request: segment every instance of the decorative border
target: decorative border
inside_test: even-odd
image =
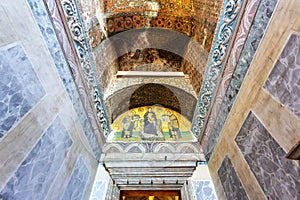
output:
[[[60,0],[61,4],[64,11],[65,17],[73,39],[73,43],[76,49],[79,61],[84,74],[85,81],[89,90],[90,97],[92,98],[94,105],[95,110],[96,108],[97,117],[99,121],[105,137],[110,133],[110,126],[104,106],[103,99],[102,99],[100,90],[95,73],[94,66],[91,56],[90,50],[83,25],[82,19],[80,14],[76,0]]]
[[[234,31],[238,16],[240,12],[242,5],[242,0],[225,0],[224,5],[222,13],[218,27],[217,32],[208,65],[203,86],[200,93],[200,96],[194,118],[192,129],[195,135],[199,137],[202,132],[208,116],[209,114],[213,96],[216,91],[218,82],[221,76],[220,75],[223,67],[224,61],[229,49],[228,48]]]
[[[140,143],[132,142],[112,142],[110,143],[106,143],[103,148],[103,152],[106,153],[177,153],[188,154],[192,153],[199,154],[203,154],[201,147],[200,147],[198,142],[144,142],[138,142]]]
[[[261,0],[248,0],[245,6],[245,11],[238,29],[229,58],[222,74],[222,78],[221,78],[219,86],[215,96],[214,103],[211,109],[210,114],[201,138],[199,143],[205,145],[212,131],[221,107],[222,102],[225,96],[226,92],[233,77],[232,77],[239,58],[241,54],[247,38],[258,7]]]

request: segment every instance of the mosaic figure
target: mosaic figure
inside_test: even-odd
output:
[[[134,113],[132,110],[128,115],[124,117],[122,121],[123,127],[122,131],[121,138],[127,138],[132,137],[132,133],[134,128],[135,128],[135,122]]]
[[[153,112],[151,107],[149,107],[147,112],[144,115],[144,133],[151,134],[153,134],[157,135],[157,121],[156,114]]]
[[[167,111],[167,114],[169,118],[168,122],[169,134],[170,138],[181,138],[181,133],[178,119],[171,111]]]

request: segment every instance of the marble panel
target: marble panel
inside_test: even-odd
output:
[[[264,87],[271,95],[288,109],[300,118],[300,77],[300,35],[296,34],[292,34],[278,59],[271,73],[266,82]]]
[[[10,129],[19,122],[24,115],[46,94],[34,70],[30,61],[21,45],[17,43],[14,43],[0,48],[0,72],[1,76],[0,81],[0,140],[6,135],[7,135]]]
[[[226,197],[229,200],[237,199],[240,200],[245,200],[249,199],[240,181],[239,177],[238,177],[234,168],[228,156],[226,156],[223,161],[220,168],[218,170],[218,175],[222,184]]]
[[[106,187],[107,181],[96,181],[94,184],[92,193],[90,199],[91,200],[105,200],[106,191]]]
[[[60,118],[56,118],[52,124],[47,130],[35,146],[28,155],[26,159],[22,162],[20,166],[14,174],[0,193],[0,199],[12,199],[16,200],[35,199],[43,199],[46,195],[55,177],[64,161],[67,154],[73,142],[64,126],[61,121]]]
[[[85,192],[87,183],[89,179],[90,173],[84,162],[82,158],[80,157],[77,162],[71,176],[71,178],[63,195],[62,200],[69,200],[74,199],[78,200],[83,199],[83,196]]]
[[[87,115],[80,99],[80,97],[75,84],[67,62],[56,35],[54,28],[43,1],[41,0],[35,1],[37,0],[27,0],[40,31],[52,57],[58,72],[63,83],[67,93],[80,120],[82,127],[91,147],[96,158],[99,159],[100,157],[100,148],[95,135],[91,127],[91,125],[87,117]]]
[[[229,113],[234,103],[243,81],[246,74],[254,56],[260,42],[264,34],[266,28],[271,18],[273,12],[277,4],[278,0],[262,0],[259,6],[249,33],[242,52],[239,59],[234,73],[222,103],[221,108],[215,123],[211,134],[204,148],[203,148],[208,161],[210,157],[218,140],[220,134]]]
[[[212,182],[210,181],[193,181],[193,185],[196,197],[197,200],[208,200],[206,199],[213,200],[217,200],[217,197],[216,197]]]
[[[240,149],[252,172],[256,178],[265,194],[267,199],[290,200],[300,199],[300,167],[295,161],[287,159],[284,151],[274,139],[255,115],[251,112],[245,121],[235,140]]]

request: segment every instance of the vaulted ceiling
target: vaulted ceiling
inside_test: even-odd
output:
[[[157,84],[156,89],[163,88],[166,83],[175,90],[177,95],[182,95],[177,99],[186,99],[186,101],[181,101],[181,105],[175,106],[171,102],[162,104],[164,107],[173,108],[192,121],[197,102],[203,82],[206,69],[209,52],[212,46],[213,38],[223,1],[173,0],[141,1],[131,0],[127,1],[123,0],[115,0],[101,1],[96,0],[89,2],[85,1],[81,1],[79,6],[82,12],[82,18],[85,28],[95,66],[96,74],[100,89],[104,98],[105,107],[110,123],[117,117],[134,106],[128,103],[135,90],[142,90],[138,88],[143,87],[144,94],[140,93],[138,94],[143,95],[149,91],[144,89],[151,83]],[[129,79],[116,78],[117,71],[134,71],[183,72],[186,78],[178,77],[160,77],[153,80],[153,77],[132,77]],[[164,95],[163,89],[161,91],[157,91],[156,96],[149,101],[142,97],[140,102],[134,102],[136,106],[154,105],[153,99],[162,99],[157,95]],[[120,81],[122,86],[115,87]],[[183,87],[185,84],[190,86]]]
[[[142,1],[101,1],[97,0],[89,1],[82,0],[76,1],[62,0],[62,5],[67,23],[78,57],[81,69],[79,70],[85,82],[85,87],[90,97],[90,101],[94,107],[94,112],[104,137],[109,137],[102,150],[102,159],[111,174],[115,173],[115,167],[128,166],[121,169],[114,178],[119,186],[136,185],[135,178],[146,181],[148,174],[144,172],[146,166],[150,166],[149,170],[155,168],[155,172],[163,171],[166,166],[170,166],[171,176],[156,174],[158,180],[171,180],[173,187],[180,188],[185,180],[190,176],[194,169],[197,161],[205,160],[199,142],[213,99],[214,94],[218,88],[218,83],[220,79],[223,65],[241,6],[241,1],[206,0]],[[131,119],[138,119],[134,127],[138,129],[145,124],[146,106],[155,106],[156,111],[163,110],[159,115],[160,131],[148,140],[141,143],[129,141],[132,133],[124,129],[126,120],[122,120],[123,131],[117,134],[110,128],[114,121],[121,121],[117,118],[126,112],[131,113]],[[190,122],[190,132],[196,137],[185,141],[177,141],[178,136],[170,143],[160,139],[167,137],[171,138],[172,130],[165,131],[164,125],[169,119],[164,119],[171,110],[178,117],[183,117]],[[176,170],[183,167],[189,167],[189,172],[180,180],[176,179],[178,175]],[[121,138],[121,142],[109,142],[111,138],[112,133]],[[144,128],[144,132],[136,131],[135,135],[141,135],[145,138],[149,138]],[[164,182],[152,183],[159,188],[166,186]],[[136,159],[131,156],[127,157],[128,153],[137,153]],[[124,172],[130,172],[126,177],[133,176],[130,180],[124,177]],[[128,112],[133,108],[137,112]],[[152,163],[153,159],[158,161]]]

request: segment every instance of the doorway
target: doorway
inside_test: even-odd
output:
[[[181,198],[180,191],[174,190],[162,190],[158,191],[144,190],[121,190],[120,193],[120,200],[181,200]]]

